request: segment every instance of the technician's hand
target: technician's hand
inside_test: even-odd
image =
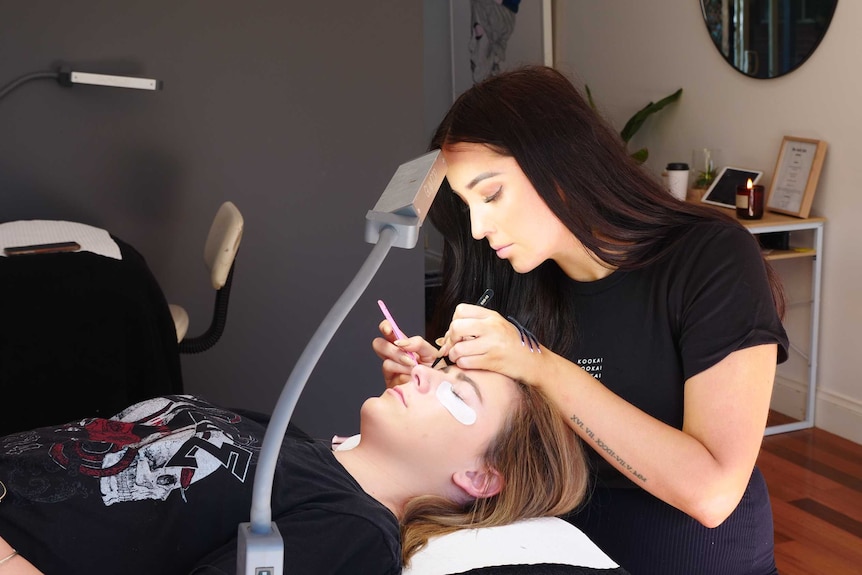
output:
[[[449,360],[463,369],[479,369],[497,372],[528,383],[535,381],[534,374],[539,372],[541,353],[537,344],[531,352],[529,347],[522,344],[520,332],[517,327],[497,312],[481,306],[460,303],[456,308],[450,325],[444,337],[436,342],[442,344],[437,355],[448,356]]]
[[[418,335],[402,340],[398,340],[388,321],[384,319],[379,325],[379,329],[383,337],[378,337],[373,340],[372,346],[376,354],[383,360],[382,371],[385,383],[388,388],[407,382],[411,379],[411,372],[417,361],[409,353],[414,353],[420,364],[431,366],[438,358],[437,349]]]

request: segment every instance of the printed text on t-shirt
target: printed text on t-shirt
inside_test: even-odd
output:
[[[576,360],[576,364],[589,373],[597,380],[601,380],[602,376],[603,357],[595,357],[593,358],[580,358]]]

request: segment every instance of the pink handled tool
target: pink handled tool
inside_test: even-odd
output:
[[[401,331],[388,309],[385,304],[382,300],[378,300],[377,302],[386,319],[388,320],[394,332],[398,339],[407,339],[407,336]],[[405,352],[410,355],[414,361],[418,364],[418,359],[415,353],[407,351]]]

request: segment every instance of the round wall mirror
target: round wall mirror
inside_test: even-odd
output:
[[[799,67],[815,50],[827,31],[838,0],[700,0],[703,15],[709,35],[717,48],[726,61],[738,71],[750,77],[766,79],[781,76]]]

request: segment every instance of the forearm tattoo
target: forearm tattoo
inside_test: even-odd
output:
[[[605,443],[601,438],[596,436],[595,432],[585,425],[583,421],[578,416],[573,414],[570,418],[573,423],[584,432],[587,438],[596,444],[598,449],[608,454],[612,460],[616,461],[622,469],[626,471],[642,482],[646,483],[648,479],[629,464],[618,454]]]

